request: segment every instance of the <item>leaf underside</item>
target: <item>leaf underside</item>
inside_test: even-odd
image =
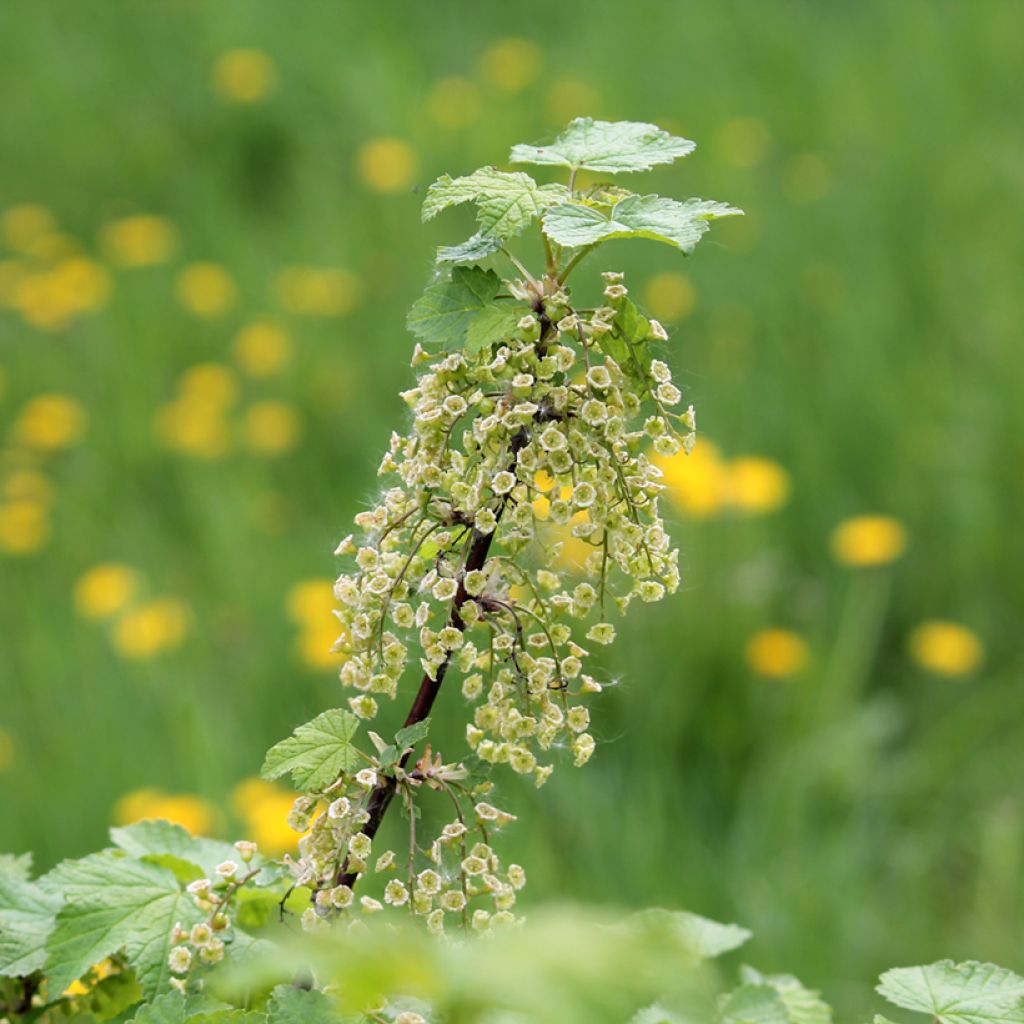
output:
[[[992,964],[971,961],[959,964],[945,960],[930,965],[890,970],[881,976],[877,991],[892,1003],[903,1008],[929,1014],[944,1024],[1024,1024],[1024,977]]]

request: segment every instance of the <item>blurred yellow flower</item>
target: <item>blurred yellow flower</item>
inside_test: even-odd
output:
[[[726,466],[716,445],[703,438],[699,438],[689,456],[682,451],[670,456],[654,456],[653,461],[663,472],[667,496],[682,511],[695,518],[707,518],[720,511],[725,499]]]
[[[896,518],[880,515],[864,515],[843,520],[834,529],[831,536],[831,547],[834,558],[841,564],[852,567],[866,567],[883,565],[893,562],[904,553],[907,543],[907,535],[904,527]]]
[[[418,172],[419,162],[416,152],[409,143],[399,138],[381,137],[365,143],[357,153],[356,166],[360,179],[372,191],[384,194],[393,194],[410,188]]]
[[[288,827],[287,820],[296,796],[282,787],[256,778],[250,778],[238,784],[232,794],[233,805],[238,816],[243,820],[246,838],[256,841],[262,853],[271,856],[278,856],[294,851],[300,835]]]
[[[112,635],[115,648],[123,657],[134,660],[142,660],[158,656],[180,645],[186,633],[188,615],[185,605],[175,598],[163,597],[127,611],[115,624]]]
[[[546,520],[550,514],[551,496],[556,486],[554,478],[545,470],[540,470],[534,475],[534,487],[539,492],[532,502],[535,517],[541,520]],[[562,485],[558,489],[558,500],[568,500],[572,492],[572,486]]]
[[[239,385],[237,374],[229,367],[218,363],[208,362],[195,364],[184,371],[178,378],[178,387],[181,394],[188,399],[203,403],[219,409],[226,409],[234,404],[238,397]]]
[[[114,822],[119,825],[128,825],[143,820],[165,820],[181,826],[194,835],[205,835],[214,830],[218,817],[216,809],[210,802],[199,796],[188,794],[168,794],[158,789],[146,788],[129,792],[114,805]]]
[[[772,139],[768,127],[761,121],[752,117],[735,117],[725,122],[719,130],[714,141],[714,146],[721,160],[730,166],[740,169],[748,169],[762,162],[770,151]]]
[[[100,245],[106,255],[114,264],[128,268],[143,267],[164,263],[172,256],[177,244],[177,232],[172,223],[163,217],[139,214],[112,221],[102,226],[99,235]]]
[[[515,37],[509,37],[500,40],[490,48],[481,56],[478,66],[479,74],[483,79],[503,92],[513,94],[521,91],[535,81],[540,74],[542,61],[540,49],[531,40]]]
[[[559,78],[549,87],[545,99],[547,114],[550,121],[556,124],[564,124],[576,117],[592,115],[600,102],[600,95],[594,87],[585,81],[573,78]]]
[[[81,996],[89,993],[99,981],[112,975],[116,969],[112,959],[108,958],[93,965],[81,978],[75,980],[64,990],[63,995],[67,997]]]
[[[726,493],[725,500],[731,506],[750,513],[761,514],[777,510],[785,505],[790,493],[790,476],[783,467],[771,459],[753,456],[740,456],[732,459],[727,463],[724,484]]]
[[[784,678],[799,673],[808,662],[808,648],[803,638],[792,631],[776,628],[762,629],[749,638],[745,651],[745,655],[748,666],[759,675],[769,678]]]
[[[251,103],[266,98],[277,85],[277,73],[274,61],[265,53],[257,49],[241,48],[223,53],[214,63],[212,79],[214,90],[226,101],[238,103]]]
[[[14,762],[15,756],[15,748],[13,740],[9,733],[0,727],[0,772],[7,771]]]
[[[124,609],[135,597],[138,592],[140,579],[137,571],[126,565],[115,563],[106,563],[95,566],[78,578],[74,590],[74,601],[80,616],[89,619],[105,619]]]
[[[0,504],[0,549],[12,554],[25,555],[34,553],[46,545],[51,535],[51,527],[47,507],[39,502],[28,500],[16,500]]]
[[[52,503],[54,496],[54,488],[50,480],[41,473],[33,469],[17,469],[4,478],[0,487],[0,495],[9,500],[26,500],[35,502],[42,505],[48,505]]]
[[[479,89],[475,83],[466,78],[458,76],[448,76],[437,81],[428,94],[426,104],[429,115],[438,126],[450,130],[454,130],[465,127],[475,121],[479,115],[481,106]]]
[[[301,422],[297,411],[294,406],[280,401],[266,400],[253,403],[245,411],[242,423],[242,435],[247,446],[253,451],[262,455],[277,455],[288,451],[295,447],[301,433]]]
[[[236,287],[232,278],[223,267],[211,262],[197,262],[188,265],[180,271],[176,279],[176,291],[179,302],[188,312],[200,317],[217,317],[228,311],[236,302]]]
[[[344,662],[346,655],[331,650],[342,632],[342,627],[333,612],[335,601],[332,581],[320,579],[310,579],[297,582],[291,587],[286,597],[286,607],[288,614],[300,627],[300,633],[296,640],[296,649],[301,661],[311,668],[319,670],[337,666]]]
[[[268,378],[281,371],[289,363],[292,352],[292,343],[286,332],[276,324],[265,321],[256,321],[245,326],[236,335],[233,346],[233,354],[236,362],[247,375],[256,378]]]
[[[931,620],[921,624],[913,630],[909,637],[908,646],[912,658],[923,668],[936,674],[947,676],[957,676],[970,673],[979,667],[984,657],[984,647],[978,635],[968,628],[956,622],[941,620]]]
[[[7,303],[18,310],[27,323],[42,330],[62,330],[77,316],[101,308],[107,300],[110,288],[110,278],[106,269],[94,261],[83,257],[63,258],[51,268],[37,272],[18,274],[9,286],[10,295]]]
[[[813,153],[795,155],[786,163],[783,174],[783,186],[788,198],[795,203],[814,203],[824,198],[831,189],[831,172],[823,158]]]
[[[51,272],[51,281],[59,303],[66,309],[73,312],[84,312],[94,310],[103,306],[108,298],[110,287],[110,279],[107,270],[95,261],[82,257],[64,259],[56,265]]]
[[[343,268],[320,268],[304,266],[284,268],[276,277],[275,287],[279,300],[287,311],[298,314],[324,316],[344,316],[353,309],[359,299],[360,285],[358,277]]]
[[[201,459],[220,459],[231,451],[233,441],[231,429],[222,409],[208,400],[182,396],[160,407],[155,413],[154,426],[156,434],[161,443],[170,450]]]
[[[667,272],[654,276],[647,284],[645,291],[645,303],[651,315],[660,320],[671,323],[677,323],[686,319],[693,311],[696,300],[696,292],[690,279],[681,273]]]
[[[71,446],[80,439],[85,429],[87,417],[83,406],[72,397],[57,393],[37,395],[23,406],[15,426],[15,435],[23,444],[42,452],[52,452]]]
[[[37,239],[53,232],[57,224],[51,212],[41,205],[30,203],[22,203],[11,207],[4,211],[0,225],[0,230],[7,245],[12,249],[19,251],[27,251]]]

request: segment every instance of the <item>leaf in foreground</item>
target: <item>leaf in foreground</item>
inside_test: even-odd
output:
[[[658,164],[671,163],[695,150],[695,142],[674,136],[652,124],[637,122],[617,122],[597,121],[585,117],[575,119],[551,144],[544,146],[517,145],[512,148],[509,162],[562,166],[577,170],[586,170],[613,173],[647,170]]]
[[[877,991],[896,1006],[929,1014],[944,1024],[1024,1024],[1024,978],[1011,971],[992,964],[971,961],[958,964],[945,960],[929,965],[889,970],[881,976]]]
[[[412,307],[407,317],[407,326],[423,343],[444,346],[457,346],[464,341],[469,324],[475,315],[495,298],[501,287],[501,281],[493,271],[485,271],[477,267],[454,267],[449,280],[441,280],[430,285]]]
[[[831,1007],[820,998],[819,992],[806,988],[796,977],[789,975],[764,975],[751,967],[743,967],[742,974],[744,981],[754,985],[768,985],[777,992],[786,1009],[790,1024],[831,1024],[833,1017]]]
[[[62,903],[59,897],[48,893],[30,879],[31,859],[29,855],[18,857],[3,854],[0,858],[0,975],[12,977],[25,976],[42,967],[46,958],[46,940],[54,926],[54,917]]]
[[[304,791],[318,790],[330,785],[341,773],[353,770],[357,763],[357,753],[351,741],[360,723],[354,715],[342,709],[328,709],[309,722],[298,727],[290,737],[274,745],[267,753],[262,772],[264,779],[275,779],[290,772],[295,786]]]
[[[123,948],[146,997],[151,998],[165,987],[170,975],[168,964],[171,929],[177,921],[187,925],[197,919],[191,898],[183,893],[171,871],[106,850],[77,861],[65,861],[41,880],[47,891],[64,893],[65,903],[58,914],[56,926],[47,943],[49,954],[47,970],[51,987],[60,992],[92,966]]]
[[[577,203],[563,204],[552,208],[545,214],[543,224],[545,233],[558,244],[567,247],[579,247],[614,238],[641,237],[663,242],[679,249],[688,255],[708,229],[710,220],[742,214],[741,210],[716,201],[693,199],[682,202],[656,195],[631,195],[604,209]]]

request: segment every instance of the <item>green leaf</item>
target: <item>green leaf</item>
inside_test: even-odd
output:
[[[321,992],[313,990],[307,990],[285,985],[280,985],[273,990],[268,1006],[267,1024],[336,1024],[338,1017],[329,998]]]
[[[481,235],[502,239],[512,237],[520,233],[547,208],[568,198],[568,188],[559,184],[540,185],[526,173],[501,171],[491,167],[483,167],[469,175],[454,179],[444,174],[428,188],[421,214],[424,221],[429,220],[448,207],[471,201],[477,205],[477,216]]]
[[[929,1014],[945,1024],[1024,1024],[1024,977],[992,964],[972,961],[956,964],[949,959],[929,965],[889,970],[881,976],[877,991],[896,1006]]]
[[[473,263],[478,263],[497,252],[501,247],[501,240],[495,236],[482,234],[478,232],[464,242],[454,246],[442,246],[437,250],[436,259],[438,263],[466,264]]]
[[[343,772],[352,771],[358,762],[356,751],[351,742],[360,722],[351,712],[340,709],[329,709],[296,729],[292,736],[276,744],[268,751],[262,770],[263,779],[275,779],[290,771],[295,786],[304,791],[317,791],[329,785]]]
[[[684,157],[695,149],[695,142],[674,136],[652,124],[635,122],[616,122],[596,121],[589,118],[576,118],[551,144],[544,146],[516,145],[512,149],[509,162],[564,166],[572,169],[615,173],[641,171]]]
[[[141,1007],[128,1024],[183,1024],[187,1020],[192,1020],[199,1016],[203,1016],[222,1011],[231,1011],[235,1009],[228,1004],[204,995],[191,995],[187,997],[176,991],[170,991]]]
[[[55,916],[61,905],[60,897],[48,893],[30,879],[31,855],[19,857],[0,855],[0,976],[23,977],[42,967],[46,958],[46,939],[54,927]]]
[[[186,927],[198,919],[192,900],[182,892],[172,872],[109,850],[75,861],[65,861],[40,881],[49,893],[61,892],[66,900],[46,945],[50,955],[46,966],[51,987],[60,992],[94,964],[124,948],[145,996],[150,999],[165,988],[170,975],[168,961],[172,926],[180,920]]]
[[[506,340],[514,333],[526,307],[518,303],[505,302],[486,306],[478,312],[469,320],[466,335],[466,350],[472,353],[479,352],[495,344]]]
[[[144,995],[133,972],[128,971],[111,975],[98,981],[85,996],[78,998],[77,1005],[85,1007],[99,1023],[124,1014],[128,1009],[141,1001]]]
[[[398,747],[403,748],[414,745],[423,739],[428,735],[430,726],[430,718],[428,717],[412,725],[404,727],[398,730],[395,735],[395,742]]]
[[[710,220],[733,215],[742,215],[742,211],[726,204],[708,200],[692,199],[683,202],[656,195],[631,195],[606,208],[576,203],[563,204],[552,208],[544,216],[543,225],[545,233],[558,244],[567,247],[579,247],[614,238],[641,237],[663,242],[679,249],[685,254],[692,252],[699,240],[708,229]]]
[[[761,985],[743,984],[720,999],[719,1010],[723,1021],[727,1024],[790,1024],[785,1006],[777,991],[770,985],[765,984]]]
[[[240,861],[238,851],[229,843],[202,837],[194,837],[182,826],[162,820],[144,820],[128,826],[111,828],[110,836],[115,845],[130,855],[170,868],[183,882],[192,880],[183,864],[192,865],[199,871],[192,877],[213,876],[216,865],[228,860]]]
[[[790,1024],[831,1024],[833,1017],[831,1008],[820,997],[819,992],[805,988],[797,978],[789,975],[764,975],[752,968],[744,966],[741,971],[744,982],[755,985],[769,985],[777,992],[785,1006]]]
[[[659,933],[664,933],[674,945],[673,952],[679,952],[685,957],[696,962],[714,958],[739,947],[751,937],[751,931],[734,924],[723,924],[690,912],[680,911],[674,912],[659,908],[653,908],[633,914],[629,920],[633,926]]]
[[[493,271],[472,267],[454,267],[450,279],[438,281],[430,285],[412,307],[407,317],[407,327],[425,343],[456,347],[464,342],[468,326],[475,315],[492,301],[501,289],[501,280]]]

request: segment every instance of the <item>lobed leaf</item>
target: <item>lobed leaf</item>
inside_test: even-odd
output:
[[[466,336],[466,349],[471,353],[477,353],[494,344],[507,340],[516,329],[524,311],[523,306],[506,302],[488,305],[476,313],[468,322]]]
[[[691,199],[683,202],[656,195],[630,195],[605,208],[578,203],[563,204],[548,210],[543,219],[544,232],[555,242],[566,247],[577,247],[594,244],[611,238],[644,237],[669,244],[689,255],[709,227],[709,221],[726,216],[742,215],[742,211],[723,203],[699,199]]]
[[[456,347],[465,341],[467,329],[474,316],[494,299],[501,287],[501,280],[493,271],[472,267],[454,267],[449,278],[429,285],[422,296],[414,303],[407,317],[407,327],[424,343],[450,347]]]
[[[929,965],[894,969],[882,974],[877,991],[892,1003],[903,1008],[927,1013],[943,1024],[1024,1024],[1024,978],[1011,971],[992,964],[972,961],[956,964],[949,959]]]
[[[744,981],[756,985],[768,985],[776,991],[784,1004],[790,1024],[832,1024],[833,1017],[831,1008],[820,997],[818,992],[807,988],[795,977],[788,975],[764,975],[751,967],[743,967],[742,974]]]
[[[31,855],[19,857],[0,855],[0,976],[23,977],[42,967],[46,958],[46,941],[55,924],[55,916],[61,905],[60,897],[47,892],[30,879]]]
[[[575,170],[585,170],[612,173],[632,172],[650,169],[656,165],[669,163],[695,150],[695,142],[674,136],[652,124],[637,122],[608,122],[582,117],[574,119],[554,141],[546,146],[516,145],[511,149],[510,162],[562,166]]]
[[[466,264],[478,263],[497,252],[501,247],[501,240],[495,236],[482,234],[478,232],[462,243],[452,246],[442,246],[437,250],[436,259],[437,263]]]
[[[275,779],[290,772],[295,786],[304,791],[316,791],[328,786],[343,772],[353,771],[357,763],[357,753],[351,741],[359,725],[359,720],[351,713],[342,709],[330,709],[295,729],[292,736],[274,745],[267,753],[261,774],[266,779]]]
[[[339,1018],[335,1012],[331,1001],[324,993],[314,990],[306,990],[286,985],[279,985],[273,991],[267,1007],[267,1024],[336,1024]]]
[[[238,860],[238,852],[232,844],[203,837],[194,837],[180,825],[163,820],[145,820],[123,827],[115,827],[110,830],[110,836],[115,845],[130,855],[169,867],[177,872],[174,865],[159,859],[169,857],[194,866],[199,870],[199,876],[213,877],[217,864],[229,860]]]
[[[49,893],[62,893],[65,900],[47,943],[49,955],[46,967],[52,989],[61,991],[93,965],[123,948],[145,995],[150,999],[165,988],[170,976],[168,957],[171,947],[170,933],[176,921],[187,925],[198,919],[192,900],[183,892],[173,874],[164,868],[128,857],[117,851],[104,851],[76,861],[65,861],[40,881]]]
[[[720,1015],[725,1024],[791,1024],[785,1005],[775,988],[767,984],[743,984],[736,989],[722,997],[719,1004]]]

